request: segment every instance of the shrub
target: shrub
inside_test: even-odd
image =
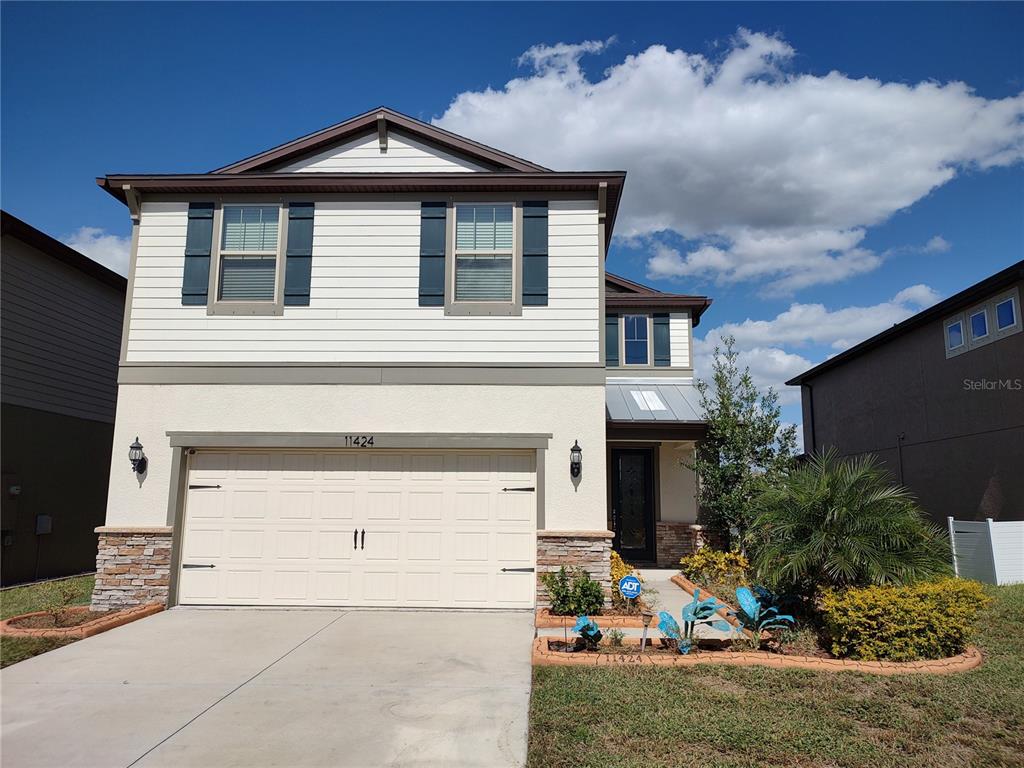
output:
[[[913,583],[950,575],[948,537],[926,519],[907,489],[893,484],[873,456],[843,461],[832,451],[814,457],[775,486],[766,486],[753,502],[757,513],[751,533],[754,569],[758,579],[773,588],[810,594],[824,588]]]
[[[607,632],[607,636],[610,646],[615,647],[622,647],[625,636],[624,632],[618,629],[611,629]]]
[[[628,575],[634,575],[643,582],[642,576],[636,571],[634,567],[624,561],[617,552],[612,551],[610,561],[610,572],[612,587],[612,602],[618,608],[623,609],[631,607],[630,602],[618,590],[618,582],[624,577]]]
[[[743,578],[749,566],[747,558],[740,553],[715,550],[705,546],[692,554],[683,557],[680,561],[681,572],[688,578],[698,582],[715,582],[735,578]]]
[[[580,568],[573,569],[571,573],[563,565],[558,571],[540,574],[540,578],[549,595],[552,613],[556,615],[588,615],[600,613],[604,603],[604,594],[601,585],[592,579],[584,569]]]
[[[821,614],[833,654],[863,660],[906,661],[943,658],[963,652],[973,635],[978,612],[990,601],[978,582],[950,578],[907,586],[876,586],[824,592],[821,602]]]
[[[70,615],[69,610],[80,596],[79,586],[73,579],[57,579],[40,584],[38,593],[41,609],[51,616],[55,627],[63,626],[68,620]]]

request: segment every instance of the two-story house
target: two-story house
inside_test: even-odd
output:
[[[171,604],[316,605],[530,608],[538,600],[535,571],[580,564],[606,585],[612,539],[630,555],[654,561],[659,531],[671,551],[694,518],[693,481],[684,459],[702,430],[691,392],[690,333],[708,299],[664,294],[605,274],[604,264],[626,178],[622,171],[557,172],[382,108],[203,175],[108,175],[97,183],[129,208],[132,220],[132,248],[107,518],[100,533],[96,608],[168,600]]]

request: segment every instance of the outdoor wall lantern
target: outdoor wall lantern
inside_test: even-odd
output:
[[[582,450],[578,443],[577,439],[570,451],[570,471],[571,477],[575,478],[580,477],[582,465]]]
[[[129,458],[133,471],[137,474],[143,474],[147,471],[148,461],[144,454],[143,447],[137,436],[134,442],[130,445],[129,454]]]

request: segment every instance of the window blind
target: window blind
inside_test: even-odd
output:
[[[509,205],[457,205],[456,210],[456,251],[511,251],[513,246],[513,207]]]
[[[250,253],[255,252],[267,252],[276,253],[278,246],[278,230],[279,208],[275,206],[223,206],[222,242],[221,251]]]
[[[221,256],[220,298],[224,300],[267,301],[274,300],[276,261],[275,256]]]
[[[496,255],[457,256],[455,293],[457,301],[512,301],[512,257]]]

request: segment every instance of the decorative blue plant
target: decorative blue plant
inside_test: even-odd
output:
[[[589,650],[595,650],[603,636],[596,622],[591,618],[587,616],[579,616],[572,631],[580,636],[577,644]]]
[[[678,650],[682,654],[688,654],[694,646],[694,631],[696,626],[700,624],[711,626],[716,629],[728,632],[732,626],[726,621],[712,618],[722,606],[714,597],[700,601],[700,590],[695,590],[692,601],[681,609],[681,617],[683,622],[682,629],[670,613],[663,611],[659,613],[659,621],[658,628],[662,635],[676,641]]]
[[[735,614],[746,629],[754,635],[755,640],[759,639],[762,632],[790,627],[796,622],[791,615],[780,614],[778,607],[769,604],[775,601],[775,596],[769,591],[761,587],[755,587],[756,597],[753,590],[746,587],[739,587],[735,591],[740,610]]]

